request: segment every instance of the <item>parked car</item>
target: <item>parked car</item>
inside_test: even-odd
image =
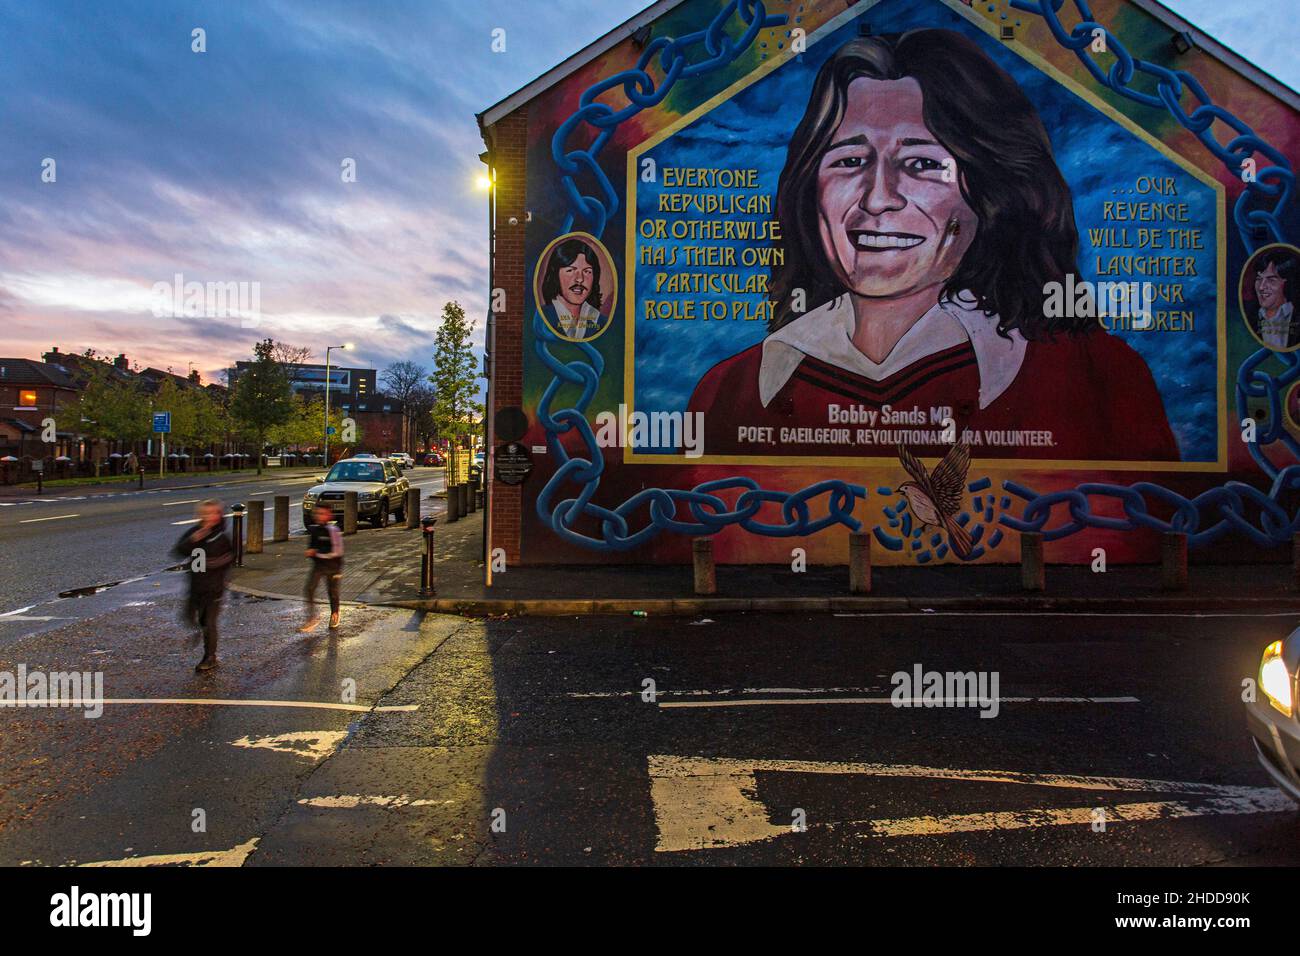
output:
[[[359,452],[350,457],[357,458],[376,459],[380,457],[373,453],[363,452]]]
[[[1300,801],[1300,731],[1295,704],[1298,671],[1300,663],[1300,628],[1279,641],[1275,641],[1265,648],[1260,664],[1255,700],[1246,702],[1247,722],[1253,738],[1259,761],[1277,786],[1295,800]]]
[[[425,452],[423,458],[425,466],[432,466],[441,467],[446,464],[445,458],[440,452],[434,451]]]
[[[389,460],[358,456],[337,462],[304,496],[302,506],[304,528],[312,525],[312,511],[319,502],[331,506],[338,518],[342,518],[346,491],[358,492],[358,517],[368,520],[378,528],[386,524],[390,515],[399,521],[405,520],[405,503],[409,482],[401,474],[396,464]]]
[[[412,456],[404,452],[395,452],[388,455],[389,459],[398,462],[401,467],[406,468],[410,468],[415,467],[416,463]]]

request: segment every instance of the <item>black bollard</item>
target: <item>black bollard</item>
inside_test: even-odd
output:
[[[421,583],[420,592],[424,595],[431,595],[435,593],[434,574],[434,528],[437,520],[432,516],[426,516],[420,522],[423,533],[423,549],[421,563]]]
[[[233,526],[232,531],[233,542],[235,553],[235,567],[243,567],[244,543],[243,533],[244,517],[244,506],[240,504],[235,504],[232,509]]]

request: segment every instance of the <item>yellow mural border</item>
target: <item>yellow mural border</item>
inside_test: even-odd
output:
[[[1002,41],[995,24],[957,0],[937,0],[964,18],[1202,182],[1213,190],[1216,198],[1217,272],[1216,312],[1219,395],[1217,456],[1215,461],[1169,462],[1032,459],[978,459],[981,470],[1063,470],[1215,473],[1228,471],[1227,450],[1228,395],[1225,286],[1226,278],[1226,191],[1220,182],[1172,150],[1126,116],[1018,40]],[[744,77],[630,149],[627,154],[626,212],[624,278],[625,286],[624,401],[629,417],[634,410],[635,278],[637,160],[640,156],[798,56],[788,49],[761,64]],[[774,456],[704,455],[697,458],[639,453],[624,448],[623,462],[629,464],[689,465],[808,466],[897,467],[897,458],[849,456]],[[883,0],[867,0],[830,19],[807,38],[808,47],[868,12]]]

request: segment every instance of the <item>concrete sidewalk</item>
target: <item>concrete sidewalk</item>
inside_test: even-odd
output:
[[[495,576],[492,588],[485,586],[482,553],[482,511],[447,525],[443,500],[426,497],[421,509],[440,518],[435,533],[436,596],[418,593],[422,532],[403,528],[373,529],[366,526],[345,540],[344,601],[475,615],[520,614],[564,615],[594,613],[696,614],[729,611],[829,611],[875,613],[910,611],[1058,611],[1110,613],[1163,611],[1197,613],[1268,610],[1300,612],[1300,597],[1290,564],[1241,566],[1192,565],[1186,592],[1160,591],[1160,569],[1155,566],[1119,567],[1097,575],[1085,566],[1048,566],[1046,592],[1023,592],[1018,565],[894,567],[874,568],[871,595],[849,595],[847,567],[812,567],[797,575],[787,566],[718,566],[716,596],[695,596],[691,566],[632,566],[616,564],[514,568]],[[300,535],[283,544],[268,544],[265,554],[247,556],[233,583],[235,589],[270,596],[299,598],[307,571]]]
[[[167,476],[161,479],[146,474],[143,490],[181,490],[193,488],[210,488],[278,480],[309,480],[323,473],[318,465],[314,468],[266,468],[260,477],[254,471],[226,472],[192,472]],[[67,486],[44,487],[40,493],[41,499],[83,495],[89,492],[99,496],[140,491],[137,478],[126,480],[105,481]],[[0,498],[31,498],[38,495],[35,482],[18,485],[0,485]]]

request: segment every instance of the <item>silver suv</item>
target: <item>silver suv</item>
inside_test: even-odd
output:
[[[302,509],[304,528],[313,524],[312,512],[318,504],[328,505],[334,512],[337,519],[342,520],[346,492],[353,491],[358,493],[358,515],[378,527],[384,526],[391,515],[399,521],[405,521],[405,502],[409,483],[392,460],[373,458],[350,458],[335,463],[328,473],[303,496]]]

